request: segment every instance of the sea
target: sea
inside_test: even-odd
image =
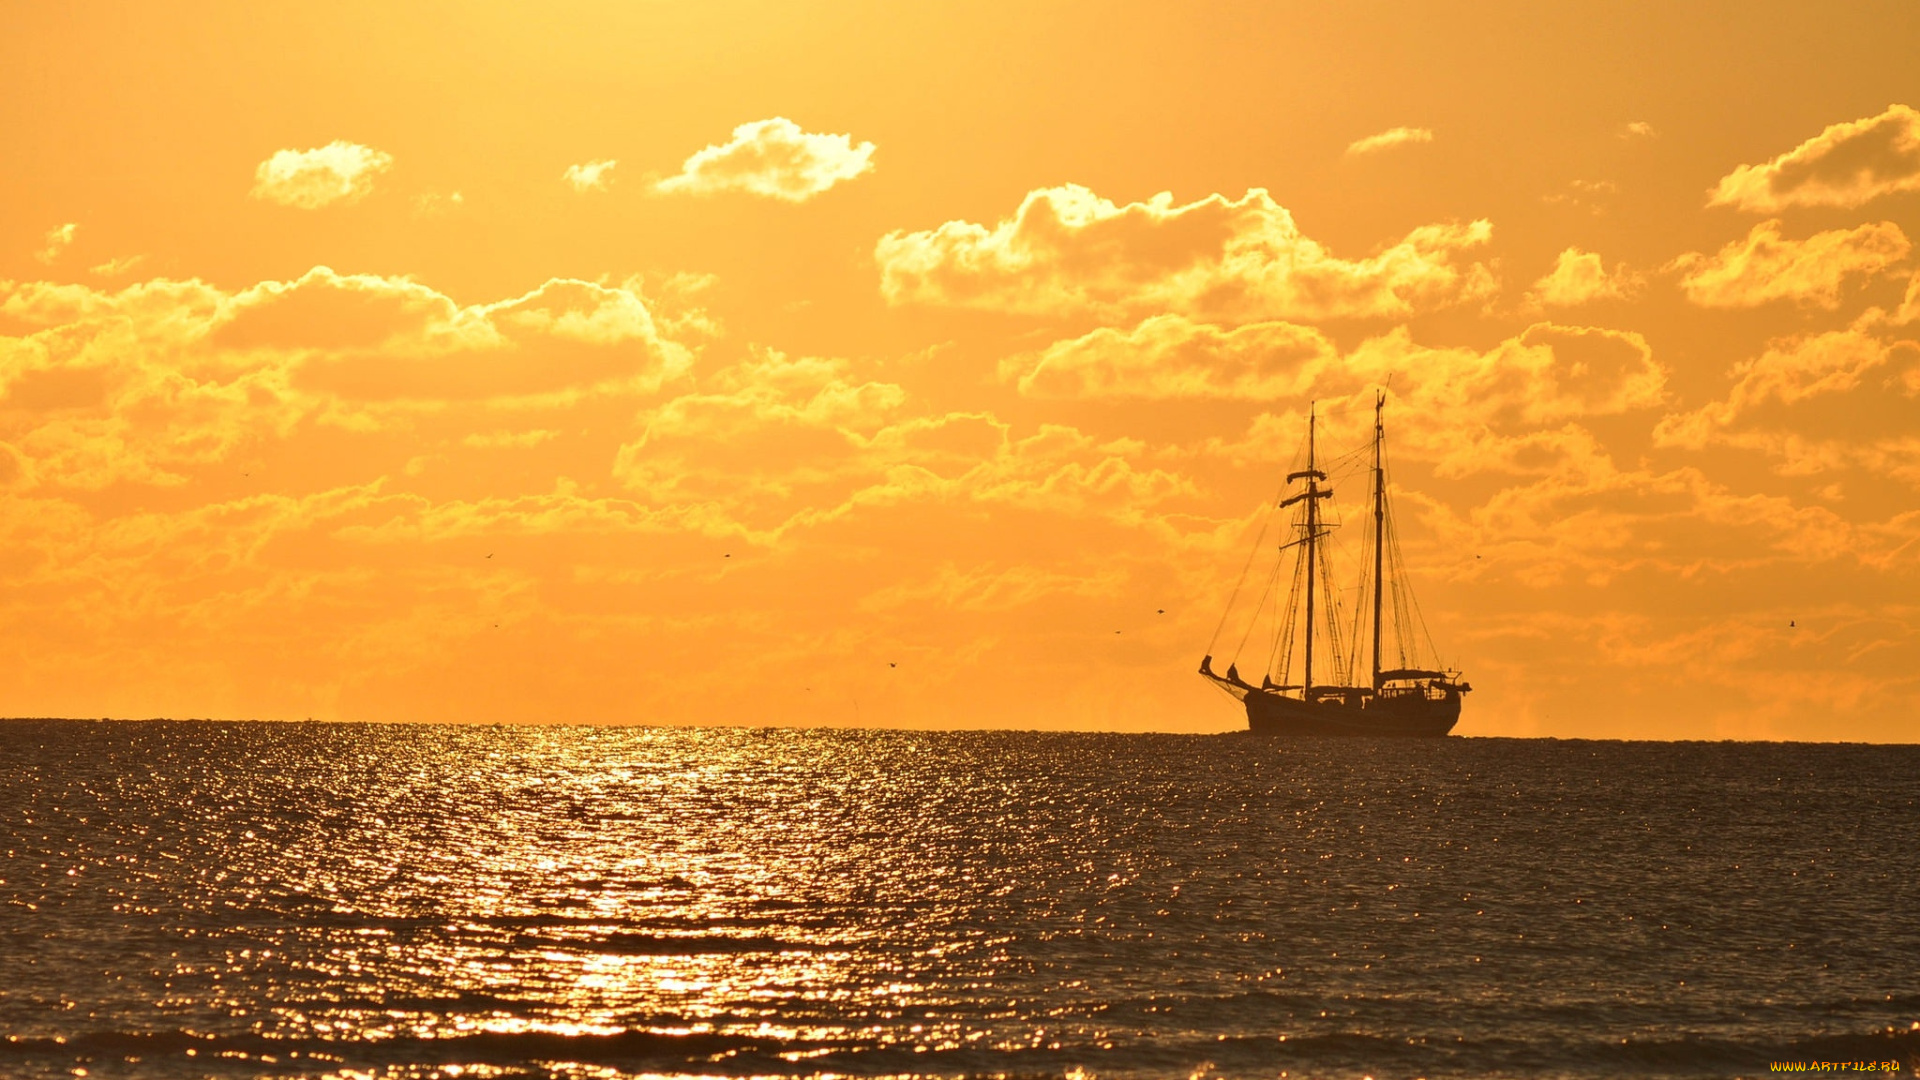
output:
[[[622,1078],[627,1077],[1755,1077],[1789,1071],[1914,1074],[1920,1051],[1920,746],[1471,738],[1388,740],[1072,733],[0,720],[0,1077]]]

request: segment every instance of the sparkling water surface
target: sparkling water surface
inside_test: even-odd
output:
[[[1874,1062],[1912,1069],[1920,1032],[1920,747],[1471,739],[1400,741],[1086,734],[5,721],[0,734],[0,1077],[1257,1076],[1488,1077],[1759,1076],[1774,1062]]]

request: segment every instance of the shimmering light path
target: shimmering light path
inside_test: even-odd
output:
[[[1319,1076],[1760,1075],[1773,1060],[1900,1060],[1916,1053],[1920,933],[1920,747],[1465,740],[1412,743],[1152,736],[11,721],[0,726],[0,1076],[383,1076],[884,1075]]]

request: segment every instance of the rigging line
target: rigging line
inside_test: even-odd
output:
[[[1276,621],[1275,640],[1273,649],[1269,656],[1267,671],[1274,672],[1276,657],[1279,662],[1279,682],[1284,685],[1289,681],[1291,666],[1295,619],[1300,607],[1302,578],[1301,569],[1304,560],[1303,555],[1294,559],[1294,571],[1290,578],[1290,586],[1285,610]],[[1297,540],[1281,548],[1297,546],[1303,541]]]
[[[1334,675],[1334,685],[1348,685],[1346,673],[1343,669],[1343,658],[1339,633],[1342,615],[1338,590],[1333,576],[1331,562],[1324,557],[1320,560],[1319,573],[1321,586],[1328,598],[1324,615],[1327,623],[1327,634],[1330,647],[1328,651]]]
[[[1210,638],[1205,655],[1213,655],[1219,638],[1227,623],[1254,560],[1258,555],[1266,533],[1271,524],[1279,499],[1279,493],[1268,504],[1268,510],[1251,550],[1235,585],[1218,625]],[[1284,485],[1280,490],[1284,493]]]
[[[1369,609],[1373,586],[1372,576],[1363,573],[1352,621],[1352,636],[1349,641],[1348,670],[1355,673],[1357,679],[1364,638],[1361,633],[1363,614]],[[1370,563],[1374,541],[1371,531],[1362,531],[1361,562],[1363,567]]]
[[[1417,666],[1417,656],[1409,656],[1408,648],[1411,641],[1407,619],[1408,592],[1398,534],[1395,504],[1387,499],[1383,506],[1382,528],[1384,545],[1384,572],[1388,580],[1395,653],[1398,667],[1403,669]],[[1393,488],[1391,464],[1382,460],[1382,481],[1389,491]]]
[[[1426,623],[1416,595],[1409,589],[1409,598],[1413,622],[1418,626],[1421,638],[1425,640],[1428,651],[1426,655],[1431,656],[1435,669],[1443,669],[1445,666]]]
[[[1417,599],[1409,587],[1408,598],[1411,615],[1410,632],[1413,624],[1417,624],[1420,632],[1420,637],[1424,639],[1435,669],[1444,669],[1445,664],[1433,639]],[[1404,572],[1404,559],[1399,550],[1399,542],[1397,531],[1394,535],[1394,549],[1397,562]]]
[[[1418,641],[1414,632],[1414,619],[1417,614],[1417,602],[1406,579],[1405,561],[1397,528],[1397,520],[1390,506],[1385,516],[1392,558],[1396,574],[1395,589],[1395,621],[1399,652],[1402,667],[1419,667]]]
[[[1260,615],[1266,606],[1268,597],[1272,595],[1279,575],[1279,563],[1277,559],[1274,568],[1268,577],[1266,586],[1248,621],[1247,628],[1230,658],[1230,663],[1237,663],[1238,656],[1244,651],[1247,641],[1258,624]]]

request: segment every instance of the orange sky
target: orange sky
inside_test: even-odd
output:
[[[1392,376],[1388,417],[1405,546],[1432,636],[1472,683],[1460,735],[1911,740],[1920,726],[1920,224],[1920,5],[1534,5],[685,2],[14,5],[0,48],[0,714],[1231,730],[1245,718],[1193,673],[1314,398],[1341,447],[1358,440],[1372,388]]]

